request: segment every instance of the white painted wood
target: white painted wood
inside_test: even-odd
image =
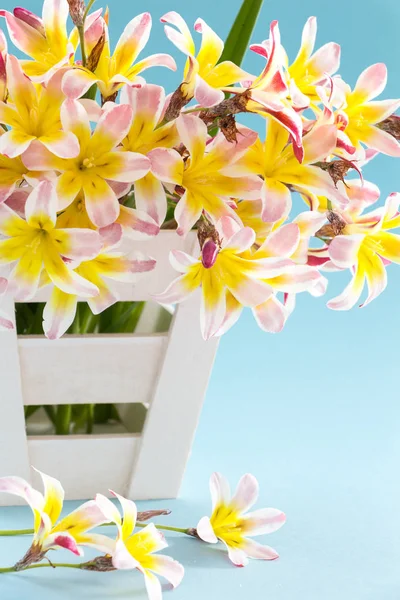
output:
[[[32,437],[28,439],[29,454],[32,462],[38,469],[61,480],[66,493],[66,498],[79,500],[94,497],[96,492],[110,495],[108,490],[112,489],[122,494],[127,493],[133,462],[140,440],[140,436],[128,434],[113,435],[53,436]]]
[[[20,354],[23,396],[25,405],[127,403],[150,403],[154,385],[165,350],[167,342],[167,335],[155,334],[150,336],[124,335],[109,335],[69,336],[53,341],[38,336],[20,337],[18,341]]]
[[[29,481],[31,476],[29,464],[21,388],[21,380],[16,331],[0,331],[0,405],[1,409],[0,430],[0,476],[17,475],[23,477]],[[13,318],[14,312],[14,302],[10,299],[2,298],[2,309]],[[6,505],[10,503],[10,499],[0,494],[0,505]]]
[[[218,337],[205,342],[202,338],[199,325],[200,295],[195,294],[178,307],[169,334],[168,346],[151,406],[148,413],[143,433],[143,437],[134,467],[129,493],[129,498],[138,499],[172,498],[177,496],[189,456],[203,401],[218,344]]]

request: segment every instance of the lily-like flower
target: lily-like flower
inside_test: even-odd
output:
[[[180,155],[174,150],[155,150],[151,153],[152,173],[161,181],[174,184],[185,190],[175,209],[175,218],[178,224],[178,234],[185,235],[200,217],[203,211],[215,222],[225,215],[237,219],[235,212],[228,204],[230,198],[241,198],[254,199],[259,196],[261,181],[258,177],[236,177],[233,167],[231,171],[232,175],[226,175],[225,171],[227,167],[235,164],[257,137],[256,133],[244,127],[239,127],[238,143],[229,143],[222,134],[218,134],[211,142],[207,144],[207,127],[201,119],[192,115],[181,115],[176,121],[179,136],[191,156],[184,163]]]
[[[156,528],[153,523],[134,533],[137,517],[137,509],[135,503],[117,494],[113,493],[120,503],[123,511],[123,517],[112,502],[100,493],[96,497],[96,502],[107,520],[116,524],[118,529],[118,533],[115,550],[112,554],[112,563],[115,568],[129,570],[138,569],[144,576],[149,600],[160,600],[162,595],[161,583],[156,575],[164,577],[176,588],[181,582],[184,574],[184,569],[182,565],[167,555],[156,555],[155,553],[162,550],[168,546],[163,535]]]
[[[336,310],[347,310],[353,307],[360,298],[366,281],[368,288],[368,297],[361,306],[366,306],[385,290],[387,283],[386,265],[392,263],[400,264],[400,235],[393,234],[388,230],[400,228],[400,215],[399,211],[400,193],[393,193],[387,198],[385,206],[368,213],[362,214],[362,203],[351,204],[347,210],[337,211],[337,216],[341,221],[340,234],[334,236],[326,251],[327,257],[336,268],[343,269],[351,269],[353,277],[350,283],[339,296],[329,301],[327,307]]]
[[[227,296],[232,296],[238,306],[256,307],[267,301],[273,293],[272,288],[263,279],[271,279],[283,274],[292,264],[291,260],[279,258],[266,258],[254,259],[248,251],[252,248],[256,237],[254,231],[247,227],[238,229],[237,222],[226,216],[218,223],[216,231],[212,229],[202,245],[202,252],[198,260],[181,251],[171,251],[170,260],[175,269],[183,273],[161,294],[154,297],[158,302],[168,304],[182,301],[198,288],[202,288],[201,328],[204,339],[217,335],[225,322],[229,307]],[[220,240],[219,233],[223,236]]]
[[[325,221],[325,216],[311,212],[299,214],[294,222],[275,226],[271,230],[266,236],[261,246],[254,253],[250,250],[242,256],[254,260],[287,261],[283,269],[279,272],[262,278],[262,282],[269,288],[270,292],[262,302],[252,307],[252,311],[257,323],[262,330],[271,333],[277,333],[281,331],[295,307],[295,295],[302,292],[307,292],[314,296],[320,296],[325,293],[327,286],[327,281],[315,267],[306,264],[308,257],[309,239]],[[215,335],[221,336],[233,326],[239,318],[243,309],[242,305],[228,289],[226,295],[226,308],[224,320]],[[223,219],[220,226],[222,233],[226,236],[234,232],[239,233],[240,229],[237,224],[227,219]],[[283,295],[283,301],[278,295]]]
[[[294,152],[292,144],[288,144],[288,135],[286,129],[272,119],[268,119],[265,143],[258,139],[242,158],[235,165],[225,171],[229,173],[233,172],[239,175],[257,174],[262,176],[264,180],[261,190],[261,198],[263,206],[262,219],[268,222],[278,221],[289,212],[292,204],[290,190],[309,192],[313,192],[318,195],[324,195],[341,204],[345,204],[349,201],[335,186],[330,176],[314,164],[330,155],[336,146],[337,132],[336,127],[328,125],[314,128],[303,138],[304,156],[303,163],[299,163]]]
[[[0,152],[9,157],[15,157],[20,155],[29,148],[33,141],[37,140],[58,157],[69,158],[77,157],[79,150],[79,145],[76,136],[71,132],[61,130],[60,109],[65,97],[60,88],[60,77],[58,73],[54,75],[47,85],[37,88],[23,72],[17,58],[9,55],[7,59],[7,76],[10,99],[7,103],[0,101],[0,122],[11,127],[11,130],[4,133],[0,136]]]
[[[319,102],[319,97],[316,90],[317,86],[325,85],[329,80],[329,77],[338,70],[340,62],[340,47],[338,44],[331,42],[324,45],[314,53],[317,29],[317,21],[316,17],[310,17],[303,28],[301,46],[294,62],[289,67],[286,55],[284,58],[285,70],[287,74],[287,82],[293,106],[298,110],[302,110],[308,107],[310,102]],[[250,45],[251,50],[267,58],[270,48],[270,42],[266,41],[259,44]],[[279,52],[284,52],[282,47]]]
[[[192,83],[196,101],[203,107],[210,107],[223,101],[225,96],[223,89],[249,77],[248,73],[230,61],[219,62],[224,48],[224,43],[214,31],[201,19],[197,19],[193,28],[202,35],[201,47],[197,55],[194,40],[184,19],[173,10],[161,17],[161,23],[167,23],[164,29],[168,38],[178,49],[192,59],[187,61],[184,72],[184,81],[188,84]]]
[[[36,143],[24,154],[23,161],[28,168],[34,170],[54,170],[61,173],[56,185],[59,202],[58,211],[62,210],[72,203],[82,190],[84,194],[86,209],[91,220],[97,227],[107,227],[119,217],[120,207],[117,196],[109,182],[131,183],[147,174],[150,167],[150,160],[143,155],[131,152],[122,151],[117,147],[127,134],[130,128],[132,119],[132,110],[130,106],[124,105],[114,106],[103,114],[92,134],[88,115],[83,106],[77,101],[69,99],[62,105],[61,120],[65,131],[73,133],[79,139],[80,151],[76,159],[63,159],[57,157]]]
[[[101,241],[98,233],[88,229],[56,229],[56,214],[58,199],[53,186],[49,181],[42,181],[28,196],[25,206],[25,220],[4,203],[0,204],[0,232],[6,239],[0,240],[0,264],[16,264],[10,275],[10,287],[15,297],[19,300],[31,298],[37,290],[43,269],[52,282],[63,291],[85,297],[96,296],[99,291],[97,287],[80,276],[67,266],[65,259],[79,261],[94,258],[101,250]]]
[[[14,14],[4,10],[0,11],[0,15],[5,18],[10,37],[15,46],[34,60],[30,61],[21,61],[22,66],[25,73],[41,81],[49,78],[60,68],[68,64],[74,55],[74,47],[68,37],[66,25],[69,14],[69,8],[67,0],[44,0],[42,18],[27,10],[19,7],[14,10]]]
[[[179,144],[179,135],[174,121],[159,126],[165,106],[165,93],[163,87],[147,84],[139,88],[125,86],[121,92],[120,103],[130,105],[133,110],[133,119],[131,127],[127,135],[122,141],[122,147],[128,151],[143,154],[149,158],[151,165],[163,165],[164,156],[168,162],[170,153],[161,149],[169,149]],[[134,187],[136,208],[145,212],[159,225],[163,223],[167,209],[166,193],[162,184],[153,173],[152,168],[144,178],[135,181]]]
[[[133,258],[118,250],[118,246],[122,237],[122,227],[118,224],[114,224],[100,231],[103,244],[102,250],[96,257],[90,260],[81,262],[75,271],[78,275],[94,285],[99,291],[98,295],[87,300],[93,314],[98,314],[119,300],[118,292],[110,287],[109,281],[131,283],[136,280],[138,274],[148,272],[154,269],[156,263],[154,259],[143,257]],[[62,336],[72,323],[75,317],[78,299],[78,294],[68,294],[55,286],[52,294],[44,309],[43,316],[43,329],[46,336],[50,339],[56,339]]]
[[[302,121],[300,115],[293,109],[292,102],[287,100],[289,89],[286,83],[283,68],[283,55],[281,47],[279,27],[277,21],[272,21],[270,28],[270,38],[267,43],[269,51],[264,54],[267,61],[263,70],[259,76],[244,84],[248,88],[232,87],[226,88],[226,92],[233,94],[241,94],[247,111],[271,117],[279,122],[289,133],[298,149],[297,156],[302,157]]]
[[[114,545],[113,540],[101,534],[87,533],[92,529],[101,525],[107,521],[103,513],[95,501],[87,502],[59,521],[64,499],[64,491],[59,481],[38,471],[41,476],[44,487],[44,495],[35,489],[23,479],[18,477],[6,477],[0,478],[0,491],[20,497],[28,503],[34,513],[34,538],[31,546],[25,555],[15,566],[17,570],[22,569],[33,563],[39,562],[45,558],[49,550],[56,549],[66,549],[78,556],[82,556],[83,552],[80,546],[82,545],[100,548],[105,552],[112,552]]]
[[[377,63],[364,70],[359,77],[353,90],[341,80],[337,80],[334,84],[342,86],[345,97],[344,103],[339,109],[338,114],[341,118],[342,127],[354,147],[362,150],[362,144],[370,148],[391,156],[400,157],[400,144],[392,135],[375,126],[394,113],[400,106],[400,99],[380,100],[373,100],[384,91],[387,81],[387,67],[382,63]]]
[[[71,70],[64,77],[63,88],[68,97],[76,99],[80,97],[96,82],[104,99],[113,99],[120,88],[125,84],[131,85],[137,83],[141,84],[143,80],[138,78],[138,74],[152,66],[163,66],[176,71],[176,64],[172,57],[166,54],[154,54],[136,63],[136,59],[147,43],[151,32],[152,21],[150,13],[145,12],[139,15],[129,22],[119,40],[112,56],[110,50],[108,31],[105,26],[106,41],[97,66],[93,73],[82,67]]]
[[[197,534],[204,542],[216,544],[219,540],[224,543],[228,550],[230,560],[237,566],[243,567],[248,564],[248,557],[256,559],[271,560],[278,558],[278,553],[270,547],[262,545],[250,539],[249,536],[256,536],[271,533],[279,529],[287,521],[284,513],[277,509],[271,508],[261,509],[250,513],[246,512],[257,502],[259,491],[259,486],[256,478],[250,474],[244,475],[240,480],[235,493],[232,498],[229,484],[225,477],[219,473],[213,473],[210,479],[210,489],[212,500],[212,517],[202,517],[197,526]]]

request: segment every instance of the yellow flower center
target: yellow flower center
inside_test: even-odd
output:
[[[80,166],[81,170],[90,169],[94,167],[95,167],[95,160],[93,156],[89,157],[91,158],[86,158],[82,161]]]

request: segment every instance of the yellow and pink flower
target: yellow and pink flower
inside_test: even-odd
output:
[[[102,494],[96,495],[96,502],[107,521],[115,523],[118,529],[118,535],[115,545],[115,549],[112,553],[112,564],[116,569],[131,570],[137,569],[144,575],[145,583],[149,600],[160,600],[162,595],[161,583],[156,575],[163,577],[169,581],[175,589],[181,582],[184,574],[183,566],[169,556],[156,553],[169,546],[162,534],[152,523],[136,532],[137,509],[135,503],[113,492],[114,496],[118,499],[122,508],[122,516],[114,504]]]
[[[282,511],[272,508],[261,509],[248,513],[258,499],[259,487],[257,480],[252,474],[246,474],[240,479],[235,494],[231,495],[229,483],[224,476],[219,473],[213,473],[210,479],[210,489],[212,500],[212,517],[202,517],[197,526],[197,535],[205,542],[215,544],[219,541],[223,542],[227,548],[230,560],[237,566],[242,567],[248,565],[248,558],[267,560],[273,560],[279,557],[278,553],[270,547],[260,544],[249,538],[256,536],[272,533],[281,528],[287,519]]]
[[[116,221],[120,212],[120,204],[110,182],[130,183],[145,176],[150,168],[150,162],[148,158],[138,153],[122,151],[118,147],[129,131],[132,120],[132,108],[127,105],[116,105],[103,113],[92,134],[88,115],[84,107],[77,101],[69,99],[62,105],[61,118],[64,130],[74,135],[79,141],[79,155],[75,158],[67,159],[57,157],[39,144],[34,144],[25,153],[23,159],[26,166],[32,170],[54,170],[60,174],[55,185],[59,201],[58,206],[59,211],[69,206],[83,190],[86,208],[90,219],[98,227],[105,227]]]

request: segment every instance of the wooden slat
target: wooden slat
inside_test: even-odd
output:
[[[79,436],[45,436],[28,438],[28,446],[31,463],[38,469],[55,477],[61,481],[68,499],[77,500],[92,498],[97,492],[109,495],[109,489],[125,494],[126,493],[135,454],[140,441],[140,436],[128,434],[106,436],[87,435]],[[37,479],[39,490],[40,485]]]
[[[16,331],[0,331],[0,407],[1,411],[0,426],[0,476],[17,475],[29,480],[31,475],[28,456],[21,386],[21,380]],[[14,304],[12,300],[5,298],[2,302],[2,309],[12,317],[14,313]],[[7,504],[10,500],[1,494],[0,505]]]
[[[167,336],[163,334],[156,334],[149,336],[123,335],[96,335],[88,336],[67,336],[59,340],[51,341],[41,337],[20,337],[18,341],[22,378],[23,402],[27,405],[130,403],[150,403],[154,386],[167,344]]]
[[[141,499],[172,498],[177,496],[189,456],[203,401],[218,344],[218,337],[205,342],[202,338],[199,325],[200,305],[200,294],[195,294],[178,307],[170,329],[168,345],[151,405],[148,412],[143,433],[143,437],[134,467],[129,493],[130,499]]]

